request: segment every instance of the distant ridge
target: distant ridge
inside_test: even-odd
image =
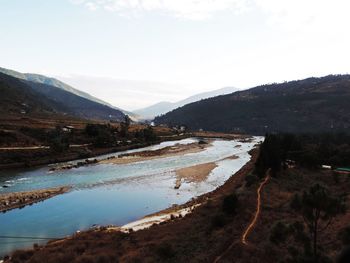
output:
[[[350,75],[330,75],[325,77],[300,80],[276,84],[264,85],[227,95],[219,96],[188,104],[155,119],[156,124],[163,124],[174,125],[178,124],[185,125],[194,130],[202,129],[211,131],[232,132],[240,132],[263,135],[267,132],[291,132],[295,133],[306,132],[350,132]]]
[[[183,100],[174,103],[165,101],[157,103],[148,107],[137,110],[133,112],[140,116],[140,118],[148,119],[152,119],[157,116],[160,115],[164,114],[170,111],[183,106],[190,103],[198,101],[204,99],[220,95],[228,94],[238,90],[236,89],[238,88],[231,87],[227,87],[223,88],[212,91],[201,93],[191,96]]]

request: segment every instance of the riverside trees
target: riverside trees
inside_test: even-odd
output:
[[[302,218],[308,229],[309,237],[311,241],[312,245],[312,251],[314,262],[319,262],[319,240],[320,236],[331,224],[333,219],[338,215],[345,212],[345,203],[343,197],[335,197],[331,195],[327,188],[318,183],[310,187],[308,191],[304,191],[302,195],[298,194],[295,195],[291,203],[291,208],[300,214]]]
[[[346,134],[267,134],[260,148],[260,153],[257,161],[255,165],[255,172],[259,177],[263,177],[268,169],[271,168],[272,175],[277,175],[280,170],[286,168],[289,162],[302,167],[313,169],[320,167],[325,164],[336,167],[337,166],[346,166],[350,164],[350,135]]]

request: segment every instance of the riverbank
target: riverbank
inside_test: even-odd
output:
[[[231,192],[232,188],[242,184],[244,177],[252,168],[254,164],[256,156],[256,150],[252,150],[252,159],[245,165],[223,185],[210,193],[204,194],[185,203],[186,204],[173,206],[131,223],[125,225],[121,227],[115,227],[111,228],[105,227],[96,228],[88,231],[80,232],[68,238],[62,240],[49,242],[46,246],[40,247],[34,251],[24,252],[16,252],[13,257],[17,258],[21,253],[24,254],[23,258],[49,258],[55,262],[69,262],[81,258],[76,253],[77,248],[83,246],[87,256],[80,260],[88,260],[87,257],[97,260],[103,255],[112,259],[105,262],[109,262],[113,259],[119,258],[121,262],[130,262],[130,253],[137,252],[133,246],[126,240],[133,240],[138,239],[137,244],[147,247],[147,241],[145,242],[146,235],[150,238],[157,248],[163,238],[159,236],[167,235],[172,236],[179,231],[180,235],[182,235],[184,228],[198,226],[202,225],[191,220],[194,215],[198,216],[199,211],[209,203],[221,198]],[[60,255],[55,253],[59,250],[67,252]],[[147,260],[144,262],[152,262],[160,260]],[[162,230],[157,231],[160,226]],[[164,226],[167,230],[163,232]],[[126,254],[122,257],[120,253]],[[174,229],[174,224],[178,225]],[[192,231],[187,232],[192,234]],[[26,263],[26,260],[21,261]],[[122,229],[126,231],[119,231]],[[123,233],[130,232],[130,234]]]
[[[5,212],[13,209],[25,207],[25,206],[34,204],[35,203],[40,202],[58,195],[68,192],[72,188],[65,185],[65,187],[60,187],[52,188],[37,190],[23,192],[7,193],[0,194],[0,212]]]
[[[23,168],[34,167],[51,164],[67,162],[81,159],[97,157],[97,156],[112,153],[117,153],[123,151],[136,149],[143,148],[149,146],[158,144],[165,141],[170,141],[179,140],[191,137],[191,134],[184,134],[180,136],[164,136],[159,140],[151,142],[133,144],[120,146],[116,147],[98,148],[91,147],[71,148],[63,153],[53,153],[50,149],[44,148],[35,148],[31,150],[0,150],[0,159],[2,159],[0,166],[0,170],[6,170]],[[26,161],[11,161],[19,159],[20,158]]]
[[[281,172],[278,177],[262,180],[258,180],[250,184],[246,184],[246,176],[251,175],[257,155],[257,150],[252,150],[252,159],[220,187],[213,191],[203,195],[180,206],[173,207],[135,221],[118,228],[102,227],[79,233],[65,239],[50,242],[45,246],[40,246],[32,250],[15,252],[11,258],[4,262],[43,262],[48,259],[52,262],[190,262],[236,262],[241,263],[276,262],[289,256],[291,248],[302,256],[304,246],[296,240],[288,241],[288,246],[272,242],[270,237],[274,226],[279,222],[283,222],[289,225],[302,221],[302,217],[289,207],[292,196],[296,193],[301,194],[315,182],[319,182],[327,185],[332,193],[346,193],[350,186],[350,181],[345,177],[336,181],[330,171],[314,170],[309,170],[298,168],[291,168]],[[331,227],[322,232],[323,250],[330,258],[329,262],[334,262],[342,247],[342,243],[339,233],[344,233],[350,218],[350,211],[335,218]],[[255,217],[257,209],[257,200],[261,200],[261,211],[244,243],[241,238],[249,225]],[[225,209],[225,204],[232,194],[236,195],[238,199],[235,212],[231,213]],[[350,201],[346,199],[346,206],[350,205]]]
[[[115,156],[99,161],[99,163],[104,164],[126,164],[136,162],[145,161],[162,158],[171,157],[188,154],[192,153],[196,153],[200,152],[204,150],[208,147],[212,145],[210,142],[203,144],[195,142],[197,143],[183,144],[176,144],[173,146],[168,146],[160,149],[154,150],[150,150],[139,152],[120,155],[117,157]]]

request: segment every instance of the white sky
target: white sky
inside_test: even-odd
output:
[[[338,73],[348,73],[350,66],[350,35],[348,27],[350,26],[350,1],[340,0],[147,0],[0,0],[0,66],[24,72],[34,72],[55,76],[82,90],[86,91],[115,105],[129,110],[143,107],[162,100],[175,101],[196,93],[231,86],[246,88],[261,84]]]

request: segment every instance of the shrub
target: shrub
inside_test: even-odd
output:
[[[156,248],[156,252],[159,257],[163,259],[167,259],[171,258],[175,256],[175,252],[171,244],[167,243],[162,243]]]
[[[341,240],[344,246],[345,245],[350,245],[350,226],[347,226],[347,227],[341,230],[338,234],[338,236]]]
[[[227,214],[235,214],[238,206],[238,199],[236,195],[237,194],[231,194],[227,196],[226,196],[223,201],[223,207],[222,205],[223,212],[225,212]]]
[[[272,243],[277,244],[284,243],[288,237],[290,233],[290,229],[288,225],[284,223],[279,221],[280,222],[275,223],[272,228],[271,231],[270,238],[269,238]]]
[[[337,263],[348,263],[350,260],[350,247],[347,247],[343,249],[337,259]]]
[[[29,260],[31,258],[33,254],[33,252],[31,251],[17,250],[17,252],[16,250],[12,256],[13,260],[14,258],[14,262],[18,261],[21,262]]]
[[[215,215],[212,219],[211,222],[211,226],[214,228],[220,228],[224,226],[226,222],[225,223],[225,219],[223,215],[221,214],[217,214],[219,215]]]
[[[248,174],[245,178],[247,188],[248,187],[249,187],[254,184],[254,183],[258,181],[258,179],[256,175],[252,174]]]

